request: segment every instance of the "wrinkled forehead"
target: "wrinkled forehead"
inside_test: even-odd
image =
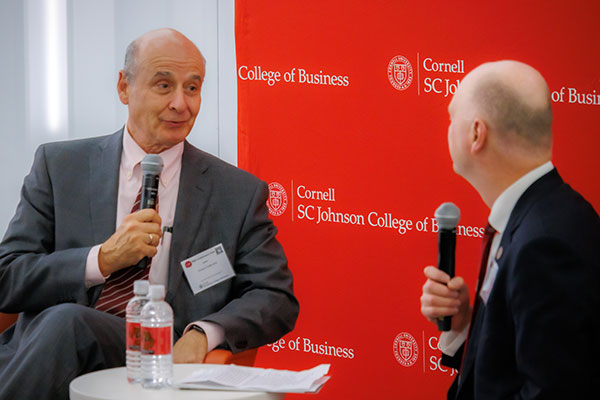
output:
[[[146,57],[140,58],[139,68],[146,77],[157,78],[162,78],[171,80],[176,79],[186,79],[184,80],[194,79],[203,80],[205,73],[204,62],[202,57],[192,53],[187,55],[182,52],[170,52],[172,51],[161,52],[159,48],[154,51],[146,53]]]
[[[192,69],[188,70],[184,69],[180,71],[174,70],[168,67],[163,68],[158,68],[152,76],[152,79],[156,79],[175,80],[182,77],[188,80],[195,80],[202,81],[204,75],[199,71],[195,71]],[[177,76],[177,72],[181,72],[181,76]]]
[[[183,35],[171,34],[167,33],[158,35],[140,38],[138,60],[141,66],[149,63],[155,66],[170,64],[181,69],[195,70],[204,72],[204,59],[201,53],[193,43]]]

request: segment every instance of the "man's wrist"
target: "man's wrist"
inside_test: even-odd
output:
[[[187,324],[184,330],[184,335],[188,333],[192,329],[192,325],[195,325],[202,329],[205,333],[204,334],[208,343],[208,349],[209,351],[214,349],[225,342],[225,338],[224,329],[216,323],[202,320],[202,321],[197,320],[191,322]]]
[[[193,330],[198,332],[201,333],[206,336],[206,333],[203,328],[198,325],[194,324],[193,323],[190,327],[189,331],[191,331]]]
[[[103,254],[102,248],[103,244],[99,246],[97,261],[98,259],[98,268],[101,274],[105,279],[109,276],[112,274],[106,270],[106,267],[105,254]]]
[[[92,247],[88,253],[86,261],[85,276],[85,285],[86,289],[90,288],[97,285],[102,284],[106,281],[106,277],[100,272],[98,257],[101,244]]]

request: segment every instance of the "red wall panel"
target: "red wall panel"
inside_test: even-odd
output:
[[[433,212],[441,202],[452,201],[462,209],[461,226],[478,229],[484,225],[489,212],[475,191],[461,178],[453,173],[446,140],[448,120],[447,107],[452,94],[445,93],[481,62],[514,58],[536,67],[546,78],[554,97],[555,136],[554,162],[562,176],[598,209],[600,205],[600,163],[597,154],[600,144],[600,54],[597,50],[599,4],[591,3],[526,2],[510,0],[501,4],[471,1],[460,5],[451,2],[337,1],[236,1],[236,37],[238,77],[239,165],[270,183],[279,183],[286,192],[278,194],[274,219],[295,276],[295,289],[302,307],[296,329],[278,344],[260,350],[257,365],[293,369],[307,368],[320,363],[332,363],[332,377],[318,397],[327,399],[390,398],[424,399],[443,398],[453,373],[438,368],[437,329],[420,315],[420,298],[424,266],[436,263],[437,239],[432,227]],[[457,238],[457,271],[474,288],[480,241],[474,233]],[[412,82],[403,90],[396,90],[388,78],[388,63],[397,56],[402,56],[412,65]],[[574,93],[587,94],[588,105],[577,103]],[[313,81],[337,77],[331,84],[308,83],[309,74]],[[400,220],[412,222],[412,229],[401,233]],[[269,70],[274,80],[268,83]]]

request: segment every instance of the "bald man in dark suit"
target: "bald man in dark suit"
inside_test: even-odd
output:
[[[449,399],[586,399],[594,392],[600,371],[598,361],[600,354],[600,320],[596,317],[600,304],[600,265],[597,251],[600,240],[600,221],[596,212],[586,200],[563,181],[552,163],[552,114],[549,90],[541,74],[528,65],[513,60],[482,64],[465,77],[449,106],[451,122],[448,132],[448,141],[455,172],[463,177],[474,187],[491,210],[488,221],[489,253],[482,256],[482,270],[473,308],[470,304],[468,289],[460,276],[452,278],[432,266],[425,269],[426,281],[421,299],[422,314],[432,321],[444,316],[452,316],[452,331],[441,334],[440,341],[444,363],[460,370],[448,394]]]

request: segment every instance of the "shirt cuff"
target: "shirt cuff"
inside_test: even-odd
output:
[[[101,245],[96,245],[91,248],[88,254],[86,263],[85,276],[85,285],[86,289],[103,283],[107,280],[100,271],[99,267],[98,258],[99,252]]]
[[[468,332],[469,326],[468,324],[461,332],[450,331],[446,332],[442,332],[439,339],[439,347],[441,351],[445,354],[449,356],[454,356],[466,340]]]
[[[200,327],[204,330],[207,340],[207,351],[211,351],[224,342],[225,339],[224,330],[221,326],[215,323],[204,321],[196,321],[187,325],[184,331],[184,334],[190,330],[192,325],[196,325]]]

